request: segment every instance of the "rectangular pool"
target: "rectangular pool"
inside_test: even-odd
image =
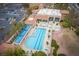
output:
[[[27,38],[24,44],[25,46],[26,47],[32,49],[38,50],[42,50],[43,46],[43,44],[46,32],[46,29],[40,28],[36,28],[32,35]]]
[[[17,44],[19,44],[22,40],[25,34],[27,34],[30,27],[30,25],[26,25],[16,38],[14,43]]]

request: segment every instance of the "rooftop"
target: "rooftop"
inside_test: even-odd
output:
[[[35,18],[38,19],[44,20],[48,20],[49,16],[47,15],[36,15]]]
[[[43,8],[45,9],[40,9],[37,13],[37,15],[43,15],[56,16],[60,16],[61,18],[61,14],[60,10],[55,9],[51,9]]]

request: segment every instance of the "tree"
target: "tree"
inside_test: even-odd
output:
[[[59,3],[55,3],[54,6],[54,8],[63,10],[67,10],[68,8],[68,4],[61,3],[57,4]]]
[[[66,56],[66,55],[61,53],[59,54],[57,55],[59,56]]]
[[[20,31],[21,31],[21,29],[26,25],[22,22],[17,22],[19,23],[13,23],[11,27],[9,34],[8,32],[9,36],[12,36],[17,30]]]
[[[79,27],[75,29],[77,30],[75,32],[78,36],[79,34]]]
[[[20,56],[25,55],[25,51],[21,48],[20,47],[16,47],[15,51],[14,52],[15,56]]]
[[[40,51],[36,52],[38,51],[34,52],[36,53],[32,53],[32,56],[46,56],[46,54],[44,52]]]
[[[62,26],[65,28],[69,28],[73,25],[72,24],[68,17],[65,17],[62,23]]]
[[[28,3],[24,3],[23,6],[25,9],[28,8],[29,8],[29,4]]]
[[[57,52],[59,47],[59,46],[54,39],[53,41],[52,39],[51,47],[54,47],[53,54],[55,56],[59,55],[58,54]]]
[[[59,46],[57,45],[55,48],[54,46],[53,55],[56,56],[59,54],[57,53],[58,51]]]
[[[53,47],[57,46],[57,44],[55,40],[52,40],[51,47]]]
[[[27,10],[29,15],[32,14],[32,10],[35,10],[39,8],[39,6],[35,5],[30,5],[30,6]]]
[[[24,56],[25,55],[25,51],[20,47],[19,46],[14,49],[10,48],[5,52],[6,57],[7,56]]]

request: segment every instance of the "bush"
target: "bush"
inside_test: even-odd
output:
[[[21,56],[25,55],[25,52],[22,48],[18,47],[17,47],[14,52],[15,56]]]
[[[37,6],[30,6],[27,10],[29,15],[32,14],[32,10],[35,10],[39,8],[39,6],[35,5]]]
[[[55,48],[53,51],[53,55],[56,56],[57,56],[57,50],[59,49]]]
[[[54,39],[53,41],[52,39],[51,47],[54,47],[53,54],[55,56],[59,55],[57,53],[59,46]]]
[[[6,56],[24,56],[25,55],[25,51],[21,48],[19,47],[17,47],[13,49],[11,48],[9,48],[5,53]]]
[[[58,56],[65,56],[67,55],[60,53],[62,54],[58,54]]]
[[[37,52],[37,51],[34,53],[32,53],[32,56],[45,56],[47,55],[43,52],[41,51]]]
[[[57,53],[59,46],[57,45],[54,46],[53,55],[56,56],[59,54]]]
[[[55,3],[54,6],[55,9],[67,10],[68,8],[68,4],[60,3]]]
[[[52,40],[51,47],[57,47],[58,46],[55,40]]]
[[[62,26],[65,28],[70,28],[71,26],[71,22],[66,16],[63,21]]]
[[[77,30],[75,32],[78,36],[79,34],[79,27],[75,29]]]

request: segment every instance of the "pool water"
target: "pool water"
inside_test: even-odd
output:
[[[27,34],[30,27],[30,25],[26,25],[20,33],[16,38],[15,40],[15,44],[19,44],[22,40],[25,34]]]
[[[25,47],[32,49],[38,50],[42,50],[43,48],[43,42],[45,37],[46,29],[40,28],[36,28],[32,35],[27,38],[25,42]]]

